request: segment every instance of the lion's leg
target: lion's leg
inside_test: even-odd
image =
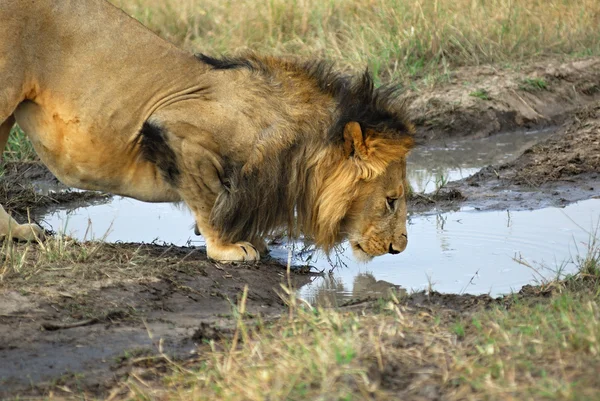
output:
[[[230,243],[223,241],[220,231],[210,223],[210,214],[216,199],[216,194],[220,189],[220,182],[217,175],[211,174],[210,169],[206,169],[202,178],[186,176],[179,188],[179,192],[181,196],[193,213],[195,217],[196,223],[195,231],[203,236],[206,242],[207,254],[210,259],[224,262],[241,261],[255,261],[260,259],[260,254],[254,246],[249,242],[243,241],[234,243]]]
[[[178,162],[181,167],[182,174],[176,185],[181,198],[188,206],[194,215],[196,222],[195,233],[201,233],[206,242],[208,257],[214,260],[226,262],[233,261],[255,261],[260,259],[260,254],[250,241],[243,241],[232,243],[223,240],[220,229],[209,222],[212,209],[218,196],[224,189],[219,176],[216,158],[201,146],[190,141],[181,144],[181,157]]]
[[[207,254],[210,259],[224,262],[245,261],[255,261],[260,260],[260,253],[252,243],[244,241],[233,243],[228,243],[221,240],[218,231],[213,228],[208,222],[208,216],[206,216],[200,211],[198,212],[194,211],[196,222],[206,242],[207,250]]]
[[[44,230],[36,224],[20,224],[6,212],[4,208],[0,204],[0,238],[14,238],[23,241],[31,241],[43,238],[44,236]]]
[[[267,243],[263,238],[258,237],[254,238],[253,238],[249,241],[252,246],[257,250],[260,255],[264,255],[268,253],[269,251]],[[202,235],[202,234],[199,229],[197,223],[194,228],[194,233],[197,235]]]
[[[9,138],[10,132],[15,122],[15,119],[13,115],[11,115],[1,124],[0,125],[0,151],[2,151],[3,152],[5,148]]]
[[[24,99],[23,91],[25,86],[24,77],[24,69],[22,63],[23,58],[19,53],[15,53],[14,44],[9,40],[4,41],[0,40],[0,155],[2,154],[9,138],[10,132],[15,122],[14,112],[19,103]],[[34,239],[37,235],[40,239],[45,233],[40,227],[34,224],[19,224],[0,206],[0,238],[9,237],[28,241]],[[10,25],[3,24],[0,27],[0,38],[11,38],[10,32]]]
[[[19,224],[7,213],[0,204],[0,238],[9,237],[15,238],[20,240],[29,241],[43,237],[44,233],[43,229],[35,224]],[[14,124],[15,120],[12,115],[0,125],[0,150],[3,151],[9,138],[10,131]]]
[[[267,243],[264,239],[259,237],[254,237],[256,238],[253,238],[249,241],[259,253],[259,254],[264,255],[268,254],[269,252]]]

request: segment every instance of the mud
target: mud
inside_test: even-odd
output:
[[[527,149],[515,161],[495,166],[488,166],[470,177],[450,183],[445,187],[433,194],[416,194],[413,198],[413,211],[422,212],[433,210],[456,210],[461,207],[472,207],[478,210],[515,210],[532,209],[551,206],[563,206],[581,200],[600,197],[600,102],[595,102],[575,112],[573,118],[562,126],[549,138]]]
[[[85,245],[80,249],[76,249],[70,260],[65,254],[55,263],[31,249],[30,259],[39,258],[45,263],[41,266],[24,267],[19,272],[4,273],[0,301],[0,398],[16,394],[37,396],[58,385],[100,394],[126,371],[130,359],[166,354],[174,358],[182,358],[194,353],[198,344],[227,332],[234,324],[233,310],[244,287],[248,285],[247,318],[275,319],[285,307],[277,292],[281,292],[280,284],[288,282],[284,268],[278,263],[269,261],[256,265],[221,265],[207,261],[205,252],[192,248],[169,247],[154,245],[126,244],[104,244],[85,260],[81,261]],[[294,274],[292,284],[299,286],[310,280],[309,276]],[[18,244],[15,253],[25,249],[26,244]]]
[[[67,207],[75,204],[99,202],[105,201],[111,197],[102,193],[90,191],[78,191],[70,189],[60,183],[44,165],[39,162],[5,162],[2,166],[4,174],[0,179],[0,203],[16,217],[18,221],[24,222],[31,218],[27,211],[35,210],[57,205]]]
[[[281,285],[288,283],[284,266],[270,259],[255,265],[222,265],[209,262],[203,249],[151,244],[80,244],[51,239],[45,249],[27,244],[3,244],[3,265],[0,278],[0,397],[34,397],[46,395],[50,390],[68,395],[70,390],[101,396],[120,378],[127,375],[137,366],[162,355],[182,359],[194,354],[202,342],[229,336],[234,325],[235,305],[244,287],[248,286],[247,319],[276,319],[286,308],[280,297]],[[464,69],[450,75],[448,83],[435,88],[407,92],[421,141],[461,136],[476,138],[514,129],[549,127],[562,124],[550,138],[528,149],[515,161],[485,168],[471,177],[448,184],[433,193],[414,194],[411,203],[412,213],[426,213],[470,207],[477,209],[525,209],[559,205],[600,196],[600,58],[565,62],[552,60],[511,70],[486,67]],[[27,220],[27,209],[35,211],[53,205],[104,201],[107,195],[69,190],[60,185],[43,166],[35,163],[12,163],[5,166],[5,174],[0,180],[0,202],[21,221]],[[499,301],[490,297],[419,292],[402,298],[406,304],[417,309],[455,314],[466,314]],[[341,307],[351,310],[365,310],[374,307],[373,301],[358,298]],[[295,289],[310,281],[311,275],[293,274],[291,278]],[[520,296],[534,299],[544,294],[527,287]],[[529,83],[544,81],[545,88],[535,87]],[[380,287],[386,285],[381,280],[371,283]]]
[[[514,131],[519,129],[559,125],[572,117],[575,111],[595,101],[600,99],[600,58],[596,57],[580,60],[557,60],[551,59],[529,65],[517,64],[510,67],[486,66],[464,68],[448,74],[443,84],[431,88],[415,83],[416,89],[408,90],[405,96],[410,105],[410,112],[418,128],[418,135],[421,139],[442,138],[452,136],[469,136],[480,138],[501,132]]]

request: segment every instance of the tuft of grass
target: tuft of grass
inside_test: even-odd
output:
[[[589,240],[586,246],[586,251],[583,256],[579,255],[576,258],[579,269],[579,276],[595,278],[600,280],[600,223],[598,227],[589,235]]]
[[[6,147],[3,154],[3,159],[9,161],[30,161],[39,160],[30,141],[18,125],[15,125],[11,131]]]
[[[435,189],[434,194],[436,195],[448,184],[449,180],[447,176],[442,172],[440,172],[436,174],[435,179]]]
[[[469,96],[475,97],[479,98],[483,100],[491,100],[491,98],[487,90],[483,89],[478,89],[474,91],[470,93],[469,92]]]
[[[23,288],[33,285],[52,286],[58,282],[84,288],[90,281],[118,278],[122,281],[168,275],[172,271],[190,271],[190,274],[198,274],[208,262],[194,249],[172,247],[166,248],[149,244],[112,244],[104,242],[104,237],[98,240],[80,241],[61,234],[57,234],[40,241],[27,243],[5,240],[0,245],[0,281]]]
[[[548,86],[544,79],[540,78],[525,78],[519,87],[522,90],[532,92],[540,91],[544,90],[548,90]]]
[[[159,0],[111,0],[161,36],[187,49],[215,54],[229,53],[242,49],[253,49],[271,54],[323,58],[339,62],[344,67],[364,69],[367,65],[378,79],[404,79],[431,74],[447,77],[450,70],[459,66],[489,63],[509,63],[542,58],[549,55],[563,55],[586,56],[600,54],[600,3],[594,0],[494,0],[490,1],[456,0],[418,1],[387,0],[327,1],[307,0],[289,1],[281,0],[259,1],[177,0],[166,2]]]

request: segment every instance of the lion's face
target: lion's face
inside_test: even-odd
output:
[[[406,224],[407,217],[406,194],[408,189],[406,179],[406,164],[404,159],[390,164],[384,173],[372,180],[359,183],[358,192],[344,221],[345,230],[355,256],[358,260],[367,261],[374,257],[388,253],[396,254],[405,250],[408,242]]]

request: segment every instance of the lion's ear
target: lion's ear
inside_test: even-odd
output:
[[[387,138],[378,136],[376,132],[368,129],[364,133],[358,122],[348,122],[344,129],[344,154],[348,157],[353,156],[361,170],[361,176],[366,179],[374,177],[384,172],[388,165],[393,161],[400,160],[405,157],[413,145],[414,141],[410,133],[394,138]]]
[[[364,159],[368,158],[368,151],[365,144],[365,139],[361,128],[358,122],[351,121],[347,123],[344,129],[344,152],[347,158],[354,154],[357,158]]]

